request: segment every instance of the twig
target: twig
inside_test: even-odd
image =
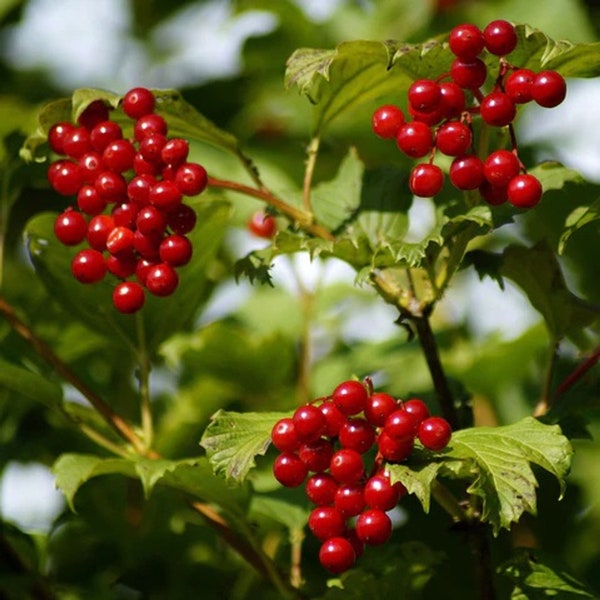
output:
[[[494,588],[493,571],[491,552],[489,541],[485,527],[482,523],[474,521],[470,525],[468,531],[469,538],[476,565],[476,582],[479,600],[496,600],[496,593]]]
[[[312,138],[307,150],[307,158],[303,183],[303,204],[306,211],[311,212],[311,200],[310,198],[312,181],[320,144],[320,138],[316,136]]]
[[[550,392],[556,364],[558,347],[558,342],[553,342],[550,347],[549,358],[545,376],[543,388],[541,397],[533,412],[533,417],[538,417],[547,413],[551,406],[552,400]]]
[[[443,415],[454,431],[461,425],[458,420],[453,398],[440,358],[435,337],[431,328],[428,315],[419,316],[411,315],[410,320],[414,325],[431,375],[437,398]]]
[[[282,213],[298,224],[306,232],[323,239],[333,241],[334,237],[327,229],[315,223],[311,214],[288,204],[265,189],[258,189],[236,182],[209,177],[208,180],[208,185],[212,187],[226,189],[247,195],[264,201],[277,209]]]
[[[553,395],[553,399],[566,392],[589,370],[600,360],[600,348],[598,348],[563,380],[559,386],[556,389]]]
[[[107,404],[74,373],[67,364],[63,362],[45,342],[34,333],[32,329],[23,322],[4,298],[0,296],[0,313],[18,335],[31,345],[37,354],[42,358],[65,380],[81,393],[92,406],[117,433],[122,439],[131,444],[135,451],[143,456],[145,452],[144,445],[130,425]]]

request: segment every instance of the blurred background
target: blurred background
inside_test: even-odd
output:
[[[31,125],[30,116],[41,103],[66,95],[80,87],[104,88],[121,94],[133,86],[180,89],[187,100],[218,125],[235,133],[273,181],[301,182],[304,152],[310,126],[310,105],[293,90],[287,92],[282,85],[286,59],[298,47],[331,48],[342,41],[356,39],[394,39],[417,43],[449,31],[454,25],[468,20],[482,26],[496,17],[532,25],[553,38],[582,42],[596,42],[600,33],[600,9],[596,0],[547,0],[538,3],[519,0],[236,0],[181,1],[137,0],[1,0],[0,5],[0,115],[22,110],[24,130]],[[597,80],[569,81],[568,99],[552,112],[525,107],[518,123],[517,137],[535,160],[556,159],[581,172],[590,183],[600,183],[600,86]],[[490,278],[480,282],[473,270],[460,274],[440,308],[438,320],[463,327],[477,339],[501,338],[510,352],[511,343],[539,326],[540,317],[509,282],[503,292]],[[5,457],[0,487],[0,516],[30,531],[46,531],[65,505],[46,466]],[[346,344],[385,340],[396,312],[366,297],[346,313],[340,326]],[[311,288],[318,279],[352,286],[355,273],[343,264],[299,259],[280,261],[274,271],[276,285],[293,290],[299,281]],[[253,293],[248,283],[223,282],[202,318],[208,321],[238,309]],[[323,162],[317,177],[328,178],[341,150],[351,143],[371,144],[368,119],[361,130],[335,131],[323,147]],[[239,257],[260,244],[244,230],[249,207],[238,212],[238,229],[230,233],[230,244]],[[598,300],[598,285],[577,272],[570,273],[568,255],[563,263],[574,290]],[[422,202],[411,209],[411,234],[417,237],[427,230],[432,208]],[[20,200],[21,215],[14,218],[13,245],[18,247],[19,225],[40,207],[26,205]],[[0,455],[11,434],[10,423],[0,420]],[[527,403],[517,397],[517,410],[506,419],[527,413]],[[519,230],[505,229],[505,239],[518,239]],[[519,225],[533,232],[539,224],[528,221]],[[521,390],[508,390],[518,396]]]

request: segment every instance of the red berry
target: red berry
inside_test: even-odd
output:
[[[366,404],[368,396],[367,391],[364,385],[358,381],[352,380],[348,380],[338,385],[334,390],[332,394],[332,400],[336,407],[345,415],[353,415],[362,411]]]
[[[78,164],[68,160],[60,160],[51,164],[48,169],[48,180],[53,189],[59,194],[68,196],[76,194],[79,190],[83,182]]]
[[[324,432],[326,425],[325,418],[319,408],[310,404],[306,404],[297,408],[292,417],[297,435],[300,440],[304,442],[313,441],[319,438]]]
[[[167,226],[167,218],[164,212],[154,206],[150,205],[140,209],[136,217],[136,227],[139,232],[144,235],[158,235],[162,236]]]
[[[82,283],[94,283],[100,281],[105,275],[107,269],[105,261],[101,252],[93,249],[85,249],[78,252],[73,259],[71,265],[72,272],[75,278]]]
[[[158,264],[154,261],[149,259],[143,258],[138,260],[136,266],[135,271],[135,275],[137,279],[141,285],[145,286],[147,276],[151,268]]]
[[[259,237],[268,239],[273,237],[277,230],[276,220],[270,215],[262,211],[260,211],[253,214],[247,222],[247,226],[250,232]]]
[[[107,205],[106,200],[99,195],[96,189],[93,185],[83,185],[77,193],[77,205],[81,211],[88,215],[98,215],[103,212]]]
[[[340,483],[356,483],[364,476],[364,464],[361,454],[355,450],[347,448],[343,448],[333,454],[330,464],[330,471],[332,476]]]
[[[532,208],[538,204],[541,199],[543,191],[541,184],[535,176],[527,174],[521,174],[513,178],[508,185],[507,192],[508,201],[514,206],[518,208]]]
[[[532,100],[532,85],[535,78],[535,73],[528,69],[517,69],[508,76],[504,84],[505,92],[512,100],[514,103],[521,104],[526,103]]]
[[[346,529],[346,524],[345,519],[341,512],[334,507],[330,506],[318,506],[311,511],[308,520],[308,526],[312,534],[317,538],[321,540],[326,540],[330,538],[343,535]]]
[[[340,512],[344,518],[349,518],[359,514],[365,509],[365,502],[363,494],[363,486],[359,484],[344,484],[339,486],[334,499],[334,507]]]
[[[455,158],[451,165],[449,173],[450,180],[457,189],[464,190],[476,189],[480,186],[484,179],[483,163],[476,155],[467,155]]]
[[[206,170],[200,164],[188,162],[183,164],[176,170],[174,180],[175,184],[183,195],[188,196],[195,196],[201,193],[207,186],[208,179]]]
[[[322,438],[319,438],[313,441],[304,443],[299,447],[298,454],[300,458],[306,465],[309,471],[316,472],[323,472],[328,468],[333,454],[333,448],[330,442]]]
[[[395,507],[401,497],[408,493],[402,482],[397,482],[392,485],[389,476],[384,473],[380,473],[371,477],[364,486],[364,497],[366,505],[371,508],[387,511]]]
[[[86,236],[88,226],[85,218],[81,213],[69,208],[59,215],[57,217],[54,224],[54,232],[57,239],[62,243],[68,246],[76,245],[82,242]]]
[[[516,108],[514,103],[508,95],[504,93],[496,91],[489,94],[482,101],[480,107],[480,113],[483,120],[487,123],[493,126],[502,127],[507,125],[513,121],[516,115]]]
[[[97,124],[90,132],[90,142],[94,150],[99,153],[102,153],[108,144],[119,139],[122,139],[123,136],[121,128],[115,121],[104,121]]]
[[[439,108],[443,116],[448,119],[458,118],[466,108],[466,99],[463,89],[454,82],[442,82],[440,84],[441,98]]]
[[[94,181],[94,186],[100,197],[104,199],[107,203],[124,202],[127,200],[127,183],[124,177],[119,173],[111,171],[102,171]]]
[[[138,258],[132,249],[129,249],[116,254],[110,254],[106,259],[107,270],[116,277],[120,279],[126,279],[135,273],[138,265]]]
[[[144,160],[154,165],[163,165],[162,158],[162,151],[167,141],[166,136],[158,133],[154,133],[146,136],[139,144],[139,152]]]
[[[326,400],[320,405],[319,409],[325,418],[326,426],[324,432],[325,436],[332,438],[337,436],[341,427],[346,423],[346,415],[340,411],[338,407],[330,400]]]
[[[335,496],[339,486],[338,482],[328,473],[316,473],[307,479],[305,488],[306,494],[309,500],[314,504],[318,506],[324,506],[333,504]]]
[[[502,187],[506,187],[515,176],[519,174],[520,168],[519,160],[514,152],[506,150],[498,150],[491,153],[484,162],[484,176],[489,183],[495,186]]]
[[[168,128],[165,119],[157,114],[152,113],[150,114],[146,114],[138,118],[134,126],[134,137],[138,142],[142,142],[147,135],[160,134],[166,137]]]
[[[191,259],[193,251],[192,244],[185,236],[174,234],[165,238],[161,243],[159,247],[159,255],[162,261],[173,266],[182,266],[188,263]]]
[[[134,146],[130,141],[123,139],[119,139],[109,143],[105,148],[102,155],[102,159],[106,168],[117,173],[121,173],[130,169],[133,167],[133,162],[136,152]]]
[[[399,441],[405,441],[413,439],[417,432],[418,424],[414,416],[402,408],[390,414],[386,420],[384,427],[384,432],[392,438]]]
[[[108,235],[106,241],[106,249],[112,254],[117,254],[122,252],[131,250],[133,247],[134,232],[129,228],[121,226],[117,226],[112,229]]]
[[[368,509],[359,515],[356,521],[356,532],[359,539],[368,545],[380,545],[386,542],[391,535],[392,529],[392,525],[391,520],[385,512],[379,509]]]
[[[170,295],[175,291],[179,281],[177,274],[174,268],[167,264],[163,263],[159,263],[151,267],[148,271],[145,278],[145,287],[154,295],[162,297]]]
[[[411,106],[418,111],[430,112],[436,109],[441,99],[441,92],[439,84],[434,81],[426,79],[421,79],[412,83],[408,90],[408,100]]]
[[[51,150],[58,154],[64,155],[65,153],[63,143],[64,145],[64,139],[66,134],[72,131],[75,127],[72,123],[66,122],[60,122],[51,126],[48,132],[48,143]]]
[[[189,233],[194,229],[197,218],[195,211],[189,206],[183,203],[167,212],[167,223],[173,232],[182,235]]]
[[[488,24],[483,31],[483,35],[486,49],[491,53],[498,56],[504,56],[511,53],[516,47],[518,40],[517,34],[513,25],[507,21],[503,20],[495,20]]]
[[[507,186],[495,186],[489,183],[486,179],[479,187],[479,191],[484,200],[489,204],[493,206],[497,206],[506,202],[508,197],[507,194]]]
[[[449,46],[454,55],[463,60],[472,60],[480,54],[484,47],[484,37],[482,32],[477,26],[467,23],[454,27],[449,36]]]
[[[410,189],[413,194],[420,197],[432,197],[439,193],[443,186],[444,176],[439,166],[428,163],[416,165],[411,171],[409,182]]]
[[[365,417],[370,424],[376,427],[383,427],[388,416],[398,408],[397,400],[391,395],[381,392],[375,392],[367,400],[364,410]]]
[[[548,70],[540,72],[536,75],[531,87],[531,92],[533,100],[539,105],[543,107],[550,108],[557,106],[566,98],[566,83],[563,77],[555,71]]]
[[[433,135],[429,126],[423,122],[417,121],[413,121],[403,125],[399,130],[396,139],[399,149],[408,156],[414,158],[420,158],[428,154],[433,148],[434,142]]]
[[[163,163],[174,167],[178,167],[186,161],[189,150],[189,144],[186,139],[178,138],[172,138],[166,142],[161,151],[161,159]]]
[[[82,181],[86,183],[93,183],[96,178],[105,168],[101,155],[95,151],[91,151],[84,154],[79,158],[78,163]]]
[[[418,432],[418,437],[423,446],[431,450],[438,451],[446,447],[451,437],[451,428],[448,422],[444,419],[440,417],[429,417],[420,424]]]
[[[155,104],[155,98],[152,92],[146,88],[141,87],[137,87],[130,90],[124,95],[122,104],[124,113],[132,119],[138,119],[153,112]]]
[[[133,244],[135,249],[141,257],[152,261],[158,264],[159,256],[159,248],[161,241],[162,243],[163,236],[159,234],[144,235],[139,231],[135,231]]]
[[[148,198],[150,203],[162,211],[168,211],[174,209],[181,203],[182,197],[180,190],[172,181],[166,181],[159,181],[150,189]]]
[[[145,206],[149,204],[149,194],[150,190],[157,182],[156,178],[152,175],[148,174],[140,174],[142,175],[137,175],[130,180],[127,186],[127,197],[139,207]]]
[[[322,566],[330,572],[334,574],[339,574],[344,572],[351,568],[354,564],[356,559],[356,554],[352,544],[349,540],[343,537],[337,536],[324,541],[319,551],[319,560]]]
[[[271,439],[274,445],[280,452],[289,451],[294,451],[298,449],[300,445],[300,441],[296,433],[294,424],[292,418],[282,418],[273,427],[271,433]]]
[[[458,121],[450,121],[441,125],[438,130],[436,136],[436,146],[439,151],[449,156],[457,156],[465,154],[471,145],[472,140],[472,136],[470,128],[464,124]]]
[[[135,313],[143,307],[145,299],[144,290],[137,282],[120,282],[115,288],[112,296],[113,304],[119,312],[127,314]]]
[[[375,434],[372,427],[365,419],[354,417],[356,418],[349,418],[342,426],[339,431],[339,441],[342,447],[353,449],[362,454],[368,451],[372,446],[375,440]]]
[[[138,208],[133,202],[124,202],[119,204],[114,205],[111,212],[113,218],[116,226],[126,227],[132,230],[134,230],[136,226],[136,221],[138,213]]]
[[[416,110],[413,106],[409,104],[408,111],[413,120],[416,121],[421,122],[431,127],[437,124],[444,118],[444,114],[439,106],[433,110],[428,112]]]
[[[159,176],[161,173],[161,164],[154,164],[144,159],[140,152],[137,152],[134,157],[133,164],[133,168],[136,175],[146,175]],[[167,179],[164,176],[163,179]]]
[[[79,116],[77,120],[78,124],[86,129],[91,130],[99,123],[108,120],[109,116],[109,107],[105,104],[103,100],[95,100],[89,104]]]
[[[385,139],[391,139],[395,138],[399,129],[405,122],[405,118],[401,109],[397,106],[388,104],[380,107],[375,111],[372,117],[372,128],[374,133],[378,136]]]
[[[484,62],[480,58],[476,58],[471,61],[466,62],[456,58],[451,65],[450,73],[453,80],[459,87],[466,89],[478,89],[484,84],[487,77],[487,68]]]
[[[292,488],[300,486],[304,481],[308,472],[306,465],[300,459],[297,454],[290,452],[282,452],[275,460],[273,466],[273,473],[275,477],[283,486]]]
[[[401,462],[407,459],[412,452],[414,445],[414,438],[403,440],[395,439],[391,437],[383,430],[378,437],[377,441],[379,452],[387,462]]]
[[[403,402],[402,406],[404,411],[412,415],[415,419],[418,424],[430,416],[429,410],[426,404],[421,400],[417,398],[412,398],[407,401]]]
[[[115,226],[112,216],[101,214],[93,217],[89,222],[87,232],[87,240],[90,247],[101,252],[105,250],[108,236]]]
[[[85,127],[76,127],[64,134],[63,141],[63,149],[65,154],[70,157],[77,159],[93,149],[90,140],[90,133]]]

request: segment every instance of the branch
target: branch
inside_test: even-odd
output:
[[[67,364],[63,362],[45,342],[34,333],[32,329],[21,320],[4,298],[0,296],[0,314],[20,337],[30,344],[36,353],[48,363],[56,372],[60,376],[69,383],[83,395],[93,407],[115,431],[120,437],[130,444],[140,454],[146,454],[143,443],[130,425],[107,404],[74,373]]]
[[[319,238],[327,240],[333,240],[334,236],[325,228],[313,222],[313,215],[288,204],[274,195],[269,191],[265,189],[258,189],[236,182],[209,177],[208,180],[208,185],[212,187],[226,189],[253,197],[264,201],[278,210],[300,226],[303,230]]]

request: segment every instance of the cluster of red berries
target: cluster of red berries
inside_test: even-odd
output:
[[[561,103],[566,95],[566,82],[556,71],[546,70],[538,73],[511,65],[504,57],[515,49],[518,39],[515,27],[505,20],[496,20],[487,25],[483,31],[473,24],[462,24],[452,29],[449,39],[450,50],[456,56],[448,73],[444,73],[434,80],[423,79],[413,82],[408,91],[408,113],[413,119],[407,122],[403,112],[398,106],[387,104],[376,110],[372,120],[372,129],[379,137],[395,139],[400,150],[408,156],[417,159],[429,155],[428,162],[416,165],[411,172],[409,185],[413,194],[423,197],[433,197],[443,188],[444,176],[441,168],[433,162],[436,151],[453,158],[449,171],[450,182],[459,190],[479,190],[483,199],[491,205],[500,205],[507,201],[518,208],[532,208],[540,201],[543,191],[539,179],[528,173],[519,158],[512,124],[517,112],[517,105],[533,101],[543,107],[551,108]],[[473,115],[479,115],[486,124],[496,127],[509,127],[512,149],[497,149],[482,159],[474,153]],[[498,74],[491,89],[485,94],[482,89],[488,77],[488,68],[480,56],[484,50],[499,57]]]
[[[277,480],[286,487],[297,487],[305,483],[306,496],[315,506],[308,519],[308,526],[314,536],[322,542],[319,555],[320,564],[332,573],[340,573],[351,568],[366,545],[380,545],[387,541],[392,531],[392,522],[388,514],[407,491],[401,482],[392,483],[384,465],[405,461],[412,453],[416,437],[424,447],[435,451],[442,450],[450,441],[451,429],[447,421],[439,417],[432,417],[423,401],[415,398],[402,402],[383,392],[373,392],[370,381],[348,380],[338,385],[330,396],[317,403],[306,404],[296,409],[292,417],[280,419],[273,427],[271,437],[273,444],[280,452],[273,465],[273,472]]]
[[[113,305],[121,313],[134,313],[143,307],[146,290],[156,296],[167,296],[173,293],[178,285],[179,279],[176,269],[188,263],[192,255],[192,244],[186,235],[195,227],[197,213],[182,199],[202,193],[207,184],[207,173],[201,165],[187,161],[189,146],[186,139],[167,137],[167,124],[164,118],[155,112],[156,97],[149,89],[137,87],[127,92],[122,101],[123,112],[134,121],[132,139],[124,138],[121,126],[110,118],[109,107],[101,100],[93,101],[79,117],[78,123],[58,122],[49,129],[48,140],[50,150],[63,157],[49,164],[48,179],[55,192],[67,196],[76,195],[76,206],[71,206],[56,218],[54,229],[57,239],[65,245],[76,246],[86,241],[88,246],[73,257],[71,267],[74,278],[83,283],[94,283],[103,279],[108,271],[120,281],[113,291]]]

